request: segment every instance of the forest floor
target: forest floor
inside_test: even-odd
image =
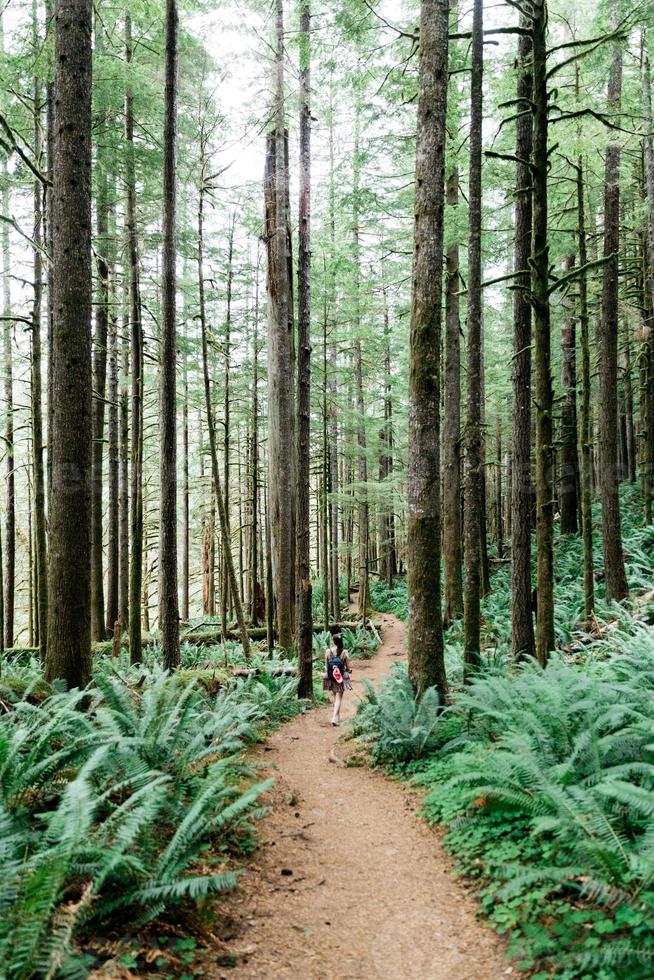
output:
[[[341,738],[348,725],[336,730],[330,723],[331,708],[320,707],[286,724],[257,752],[256,761],[263,774],[275,777],[274,787],[264,800],[271,810],[258,826],[260,845],[242,875],[237,893],[227,897],[214,925],[221,953],[205,961],[205,975],[214,978],[312,980],[492,980],[517,971],[504,960],[504,943],[476,918],[476,899],[454,875],[453,862],[443,850],[437,833],[419,818],[420,798],[414,791],[357,762],[357,744]],[[363,679],[378,684],[403,655],[404,625],[395,616],[382,615],[383,643],[372,660],[353,662],[353,693],[345,697],[343,719],[353,716]]]

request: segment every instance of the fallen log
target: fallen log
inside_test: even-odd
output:
[[[232,673],[232,677],[247,677],[269,675],[274,677],[283,676],[292,676],[296,675],[296,668],[292,666],[283,666],[270,669],[264,667],[250,668],[243,668],[235,669]]]
[[[197,632],[190,630],[180,635],[180,642],[187,642],[197,646],[219,645],[224,640],[220,629]],[[129,639],[126,634],[119,638],[114,634],[113,640],[101,641],[92,644],[92,655],[111,655],[116,656],[120,648],[129,648]],[[353,630],[364,629],[372,633],[380,643],[381,639],[379,632],[382,623],[375,623],[371,620],[351,620],[330,624],[330,631],[348,629]],[[38,655],[39,651],[37,647],[8,647],[4,652],[4,659],[9,660]],[[267,636],[266,627],[249,627],[248,631],[249,639],[263,641]],[[160,637],[156,636],[143,636],[142,645],[144,649],[150,648],[160,642]],[[235,629],[229,628],[225,639],[237,641],[241,638]],[[314,633],[323,633],[323,626],[314,625]]]

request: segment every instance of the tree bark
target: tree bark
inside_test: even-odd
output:
[[[445,371],[443,447],[444,456],[443,475],[443,510],[444,532],[443,536],[444,568],[444,619],[446,626],[463,615],[463,592],[462,569],[463,556],[462,535],[461,484],[461,394],[460,308],[459,297],[460,281],[458,240],[453,240],[447,249]],[[453,209],[458,208],[458,192],[459,174],[456,165],[447,179],[447,205]]]
[[[330,478],[329,435],[328,378],[328,297],[325,289],[323,309],[323,338],[322,359],[323,375],[322,398],[322,462],[317,501],[317,510],[320,521],[319,528],[320,537],[317,543],[317,555],[322,549],[322,563],[318,562],[322,576],[323,598],[323,619],[325,624],[329,623],[331,608],[330,543],[329,545],[330,519],[329,490]]]
[[[63,678],[70,688],[86,686],[91,675],[91,652],[90,613],[92,386],[91,339],[92,278],[91,273],[91,176],[92,6],[90,0],[55,0],[55,85],[57,109],[52,192],[54,262],[51,459],[53,492],[51,501],[50,528],[48,638],[45,674],[47,681]]]
[[[198,235],[197,242],[198,276],[203,375],[205,403],[209,440],[214,493],[217,504],[224,563],[226,567],[225,580],[228,584],[233,598],[239,633],[245,657],[249,657],[250,651],[249,641],[232,555],[225,506],[225,500],[222,489],[218,456],[217,440],[211,395],[211,382],[209,366],[208,331],[206,313],[204,281],[204,218],[205,170],[207,159],[202,145],[198,215]],[[213,539],[213,519],[211,525],[211,536]]]
[[[2,639],[4,647],[12,647],[14,638],[16,527],[15,470],[13,375],[13,363],[11,313],[11,262],[9,232],[10,202],[10,189],[7,159],[3,152],[0,172],[2,220],[0,232],[2,247],[2,276],[3,284],[2,311],[5,318],[2,328],[3,356],[3,387],[5,402],[4,433],[5,445],[5,536],[2,566],[0,570],[2,574]],[[5,54],[3,16],[0,12],[0,56]]]
[[[109,274],[111,305],[109,316],[108,361],[108,503],[107,592],[105,628],[108,637],[113,634],[116,621],[119,619],[119,587],[120,547],[119,516],[120,511],[119,458],[119,423],[118,326],[115,308],[115,254],[112,248],[112,253]],[[115,236],[115,213],[112,232]]]
[[[465,482],[464,525],[465,576],[464,587],[464,657],[466,669],[477,666],[480,662],[481,524],[483,509],[482,481],[484,477],[482,467],[482,320],[481,277],[482,133],[483,31],[483,0],[475,0],[473,10],[469,187],[468,303],[467,326],[467,400],[465,438]]]
[[[225,505],[225,510],[229,540],[231,548],[230,493],[230,386],[229,382],[233,278],[233,257],[235,216],[233,214],[229,233],[227,267],[227,284],[224,353],[224,394],[223,441],[223,474]],[[223,561],[220,592],[221,600],[221,621],[223,629],[226,630],[230,603],[229,585],[225,575],[226,565]]]
[[[9,224],[3,220],[1,229],[2,241],[3,294],[3,313],[5,320],[2,327],[3,345],[4,389],[5,406],[4,433],[6,451],[5,462],[5,530],[3,575],[4,629],[4,643],[6,647],[12,647],[14,636],[16,512],[15,487],[14,407],[13,396],[13,364],[11,316],[10,263]],[[2,215],[8,219],[10,211],[10,199],[8,173],[6,159],[3,155],[1,176],[2,186]]]
[[[532,213],[530,160],[532,153],[532,115],[528,110],[531,104],[533,80],[531,61],[532,43],[530,34],[522,34],[518,43],[518,75],[517,90],[518,110],[523,112],[516,122],[516,180],[514,269],[516,273],[513,312],[511,489],[511,561],[512,654],[517,659],[534,656],[535,650],[531,596],[531,516],[533,497],[531,466],[531,309],[528,293],[530,284],[529,259],[531,248]],[[524,31],[529,28],[529,19],[522,15],[520,25]]]
[[[120,387],[119,418],[119,588],[119,617],[123,630],[127,630],[129,623],[129,537],[130,519],[129,496],[129,395],[128,383],[130,359],[129,340],[128,285],[126,275],[124,289],[123,335],[120,352],[122,381]]]
[[[43,249],[43,211],[41,180],[35,179],[33,186],[34,225],[33,230],[33,300],[31,334],[31,410],[33,463],[36,590],[36,608],[41,662],[46,661],[48,628],[48,567],[46,525],[46,489],[44,463],[43,419],[42,398],[42,360],[41,327],[43,281],[42,253]],[[38,166],[42,153],[41,126],[41,84],[39,78],[34,79],[34,155]],[[34,8],[34,50],[39,44],[36,14]],[[69,309],[64,316],[71,315]]]
[[[177,575],[177,461],[176,372],[177,346],[176,315],[176,192],[177,93],[178,41],[178,19],[177,0],[166,0],[164,125],[163,144],[163,225],[161,346],[160,361],[160,474],[159,615],[164,670],[174,670],[180,665],[178,580]]]
[[[534,0],[532,25],[533,59],[533,219],[531,259],[531,297],[533,308],[536,388],[536,512],[537,581],[536,654],[539,664],[545,665],[554,646],[553,536],[554,489],[553,480],[554,449],[553,444],[553,394],[551,360],[551,337],[549,291],[548,199],[548,129],[547,52],[547,0]]]
[[[190,490],[189,475],[189,413],[188,409],[189,397],[188,370],[188,333],[185,322],[184,339],[184,345],[182,357],[182,378],[183,394],[182,417],[182,472],[183,476],[182,491],[183,511],[182,516],[182,573],[181,596],[181,617],[183,621],[188,622],[190,614]]]
[[[444,191],[444,157],[448,70],[448,0],[423,0],[421,5],[420,46],[416,156],[416,192],[414,216],[414,251],[410,331],[408,505],[407,537],[409,607],[408,636],[409,675],[417,694],[435,685],[444,704],[447,688],[444,664],[441,604],[440,425],[440,361]]]
[[[501,419],[498,413],[496,420],[496,453],[495,476],[495,519],[496,531],[497,553],[498,558],[502,559],[504,555],[504,542],[503,509],[502,497],[503,493],[502,468],[502,430]]]
[[[627,596],[628,588],[623,558],[617,462],[618,444],[617,413],[618,311],[618,254],[620,243],[620,145],[611,131],[605,157],[604,217],[604,258],[601,315],[598,324],[598,377],[599,407],[598,441],[606,597],[608,601],[619,601]],[[613,40],[608,84],[608,110],[614,117],[620,113],[622,80],[622,58],[621,41]],[[616,31],[618,23],[617,0],[611,0],[611,28]]]
[[[652,524],[652,504],[654,473],[654,321],[652,317],[654,310],[654,154],[651,81],[650,63],[647,48],[643,47],[642,96],[645,134],[643,138],[644,176],[647,201],[647,217],[646,240],[647,268],[644,275],[649,301],[646,306],[650,315],[645,317],[643,342],[644,376],[641,399],[644,403],[641,407],[641,414],[644,424],[642,437],[640,471],[646,524]]]
[[[590,621],[594,611],[593,539],[592,534],[592,453],[591,430],[591,378],[588,301],[587,296],[587,273],[581,272],[579,280],[579,315],[581,362],[581,409],[580,430],[581,452],[581,505],[584,566],[584,591],[586,620]],[[579,261],[582,270],[587,262],[584,197],[583,158],[579,156],[577,168],[577,188],[578,243]]]
[[[309,0],[302,0],[300,12],[300,156],[298,281],[298,357],[297,380],[297,571],[296,602],[296,650],[298,661],[298,698],[313,699],[313,651],[312,589],[310,562],[310,419],[311,397],[311,352],[310,329],[311,305],[311,165],[310,48],[311,13]]]
[[[257,626],[259,619],[259,598],[262,591],[259,581],[258,545],[259,523],[259,425],[258,420],[259,408],[258,385],[259,375],[258,360],[259,352],[258,348],[259,314],[259,253],[257,249],[257,258],[255,290],[254,328],[252,356],[253,369],[252,390],[252,427],[251,460],[251,541],[250,552],[251,556],[250,573],[251,588],[250,593],[250,618],[253,626]]]
[[[143,522],[143,393],[144,385],[143,336],[139,274],[138,240],[136,210],[136,188],[134,146],[134,121],[132,80],[128,73],[125,102],[126,152],[127,219],[128,227],[130,317],[131,419],[130,486],[130,533],[131,545],[129,579],[129,622],[130,658],[132,663],[141,662],[142,630]],[[129,74],[133,56],[131,17],[126,15],[125,22],[126,44],[126,61]]]
[[[358,529],[358,552],[357,563],[359,591],[358,596],[358,610],[360,618],[365,619],[368,613],[369,603],[369,513],[367,482],[367,447],[365,423],[365,407],[363,391],[363,373],[361,340],[360,229],[360,159],[361,96],[356,95],[353,174],[353,250],[354,272],[354,364],[355,404],[357,417],[358,475],[358,505],[357,509]]]
[[[380,579],[384,579],[390,588],[396,573],[395,520],[391,480],[394,468],[393,455],[393,410],[391,374],[390,328],[387,290],[385,286],[383,292],[384,300],[384,424],[380,434],[381,449],[380,464],[380,480],[388,484],[384,489],[384,502],[381,515],[381,549],[379,571]]]
[[[109,244],[108,227],[109,213],[107,155],[103,142],[108,121],[106,109],[102,108],[100,112],[100,130],[98,138],[95,166],[97,177],[96,216],[96,248],[97,290],[95,306],[95,329],[93,341],[92,462],[91,569],[91,625],[92,639],[96,641],[105,639],[105,621],[103,555],[103,472],[105,405],[107,370],[107,351],[109,316],[109,274],[108,251]],[[104,28],[100,19],[95,20],[95,50],[101,56],[104,51]]]
[[[268,135],[264,187],[266,210],[266,240],[268,248],[268,437],[269,495],[272,566],[278,643],[282,650],[290,650],[293,642],[293,628],[295,597],[295,551],[293,528],[294,507],[293,498],[294,441],[293,434],[293,386],[288,382],[293,376],[293,346],[289,273],[289,249],[286,198],[287,190],[287,161],[284,110],[284,45],[283,0],[276,0],[276,16],[277,46],[275,64],[275,129]]]
[[[339,510],[338,423],[337,394],[338,347],[334,336],[336,317],[335,313],[336,299],[336,254],[335,231],[335,182],[333,85],[330,86],[329,155],[330,163],[329,206],[330,254],[331,269],[330,282],[330,297],[332,338],[329,361],[330,418],[329,423],[329,459],[330,475],[329,484],[331,497],[330,510],[330,533],[331,603],[332,615],[335,620],[340,619],[339,544]]]
[[[567,295],[564,300],[565,315],[561,332],[562,355],[561,381],[563,398],[561,418],[561,460],[559,477],[560,523],[560,534],[577,534],[577,527],[579,474],[577,445],[576,364],[576,327],[573,300]],[[567,255],[564,260],[563,267],[564,274],[573,271],[575,255]]]

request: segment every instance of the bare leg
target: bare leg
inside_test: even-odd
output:
[[[340,712],[342,700],[343,695],[342,692],[335,692],[334,697],[334,708],[332,718],[332,724],[340,725]]]

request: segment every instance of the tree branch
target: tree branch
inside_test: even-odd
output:
[[[18,144],[15,138],[13,129],[9,124],[4,116],[0,112],[0,125],[7,135],[9,143],[8,151],[16,153],[26,165],[37,179],[41,181],[46,186],[51,186],[51,180],[44,174],[32,162],[27,155]]]
[[[548,296],[563,286],[579,278],[589,270],[594,268],[598,268],[604,265],[618,254],[614,253],[611,255],[602,257],[598,259],[585,263],[583,266],[577,267],[565,275],[555,280],[553,284],[548,290]]]

